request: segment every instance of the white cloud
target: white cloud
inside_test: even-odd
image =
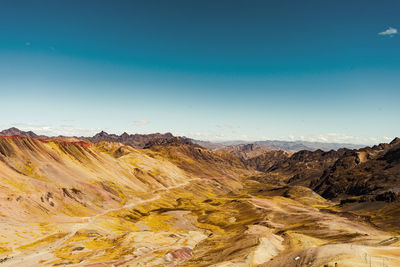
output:
[[[205,141],[223,141],[232,139],[236,139],[232,136],[227,134],[221,131],[210,131],[208,132],[177,132],[176,135],[180,136],[184,136],[195,139]]]
[[[388,36],[392,36],[398,33],[398,30],[395,28],[389,27],[388,29],[382,32],[377,33],[380,35]]]
[[[91,136],[95,134],[101,130],[100,128],[84,128],[74,127],[71,125],[66,125],[52,126],[40,124],[26,123],[15,123],[10,126],[16,127],[24,131],[31,131],[39,135],[53,136],[57,136],[61,135],[66,136]],[[6,127],[2,127],[5,129]]]
[[[356,136],[347,134],[339,133],[328,133],[315,135],[299,136],[293,135],[277,137],[265,136],[249,136],[245,134],[228,134],[221,132],[209,131],[211,132],[201,133],[202,132],[176,133],[179,135],[185,136],[200,140],[209,141],[229,141],[234,140],[255,141],[270,140],[293,141],[307,141],[312,142],[335,143],[345,143],[367,145],[372,145],[382,143],[387,143],[391,141],[395,137],[367,136]]]
[[[292,136],[290,138],[286,138],[286,140],[295,140],[315,142],[336,143],[341,143],[364,144],[368,145],[372,144],[376,144],[384,142],[389,142],[394,138],[384,137],[359,136],[355,136],[341,133],[325,133],[327,134],[322,134],[305,136],[301,136],[297,138]],[[285,138],[280,139],[284,140]]]
[[[146,120],[137,120],[132,122],[137,126],[141,126],[149,124],[150,122]]]
[[[234,140],[255,141],[270,140],[293,141],[307,141],[312,142],[335,143],[344,143],[368,145],[390,142],[393,138],[384,136],[367,136],[365,135],[359,136],[342,133],[325,133],[313,135],[301,135],[291,134],[287,136],[282,136],[278,137],[262,135],[249,135],[240,131],[232,131],[222,123],[221,125],[217,125],[215,130],[211,129],[205,132],[177,132],[176,135],[184,136],[205,141],[230,141]]]

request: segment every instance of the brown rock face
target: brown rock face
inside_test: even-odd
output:
[[[268,172],[271,168],[284,162],[289,159],[290,155],[291,154],[287,152],[282,150],[271,150],[273,151],[269,151],[262,154],[245,160],[246,165],[250,166],[250,167],[263,172]]]
[[[325,170],[323,175],[318,180],[311,184],[312,188],[326,198],[333,198],[351,196],[360,196],[370,195],[370,199],[390,200],[391,201],[392,197],[388,197],[385,193],[392,190],[398,192],[398,185],[400,174],[400,147],[397,141],[391,143],[353,151],[347,153],[337,160],[333,166]]]
[[[340,149],[336,151],[332,150],[327,152],[321,150],[311,151],[299,151],[290,156],[276,152],[269,152],[255,158],[246,161],[247,165],[265,173],[259,180],[271,181],[271,179],[278,179],[290,185],[300,185],[309,187],[324,197],[329,199],[355,197],[360,199],[360,201],[383,201],[392,202],[397,200],[398,185],[400,174],[400,139],[396,138],[389,144],[382,144],[371,147],[366,147],[358,150]]]
[[[282,152],[277,154],[272,153],[266,154],[261,157],[257,158],[258,162],[258,166],[265,166],[265,168],[258,168],[256,169],[266,173],[266,179],[270,181],[270,177],[274,177],[280,181],[295,185],[309,186],[311,182],[320,178],[323,174],[325,170],[331,166],[348,150],[344,149],[341,149],[337,151],[332,150],[327,152],[321,150],[311,151],[303,150],[290,155]]]

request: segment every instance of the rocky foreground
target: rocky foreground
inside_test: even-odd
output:
[[[137,148],[112,140],[86,140],[62,138],[44,138],[14,135],[0,137],[0,266],[400,266],[400,243],[398,239],[400,211],[397,194],[399,157],[397,139],[390,144],[358,150],[320,151],[291,153],[272,151],[249,154],[244,158],[239,154],[208,150],[178,137],[158,138]],[[125,136],[130,143],[133,137]]]

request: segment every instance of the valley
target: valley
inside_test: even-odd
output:
[[[153,139],[140,149],[119,142],[68,138],[41,138],[17,135],[0,137],[0,266],[333,266],[400,266],[399,217],[400,210],[395,189],[398,166],[398,139],[386,145],[358,150],[341,150],[333,152],[283,152],[271,150],[254,153],[238,153],[238,148],[231,151],[209,150],[180,137]],[[356,184],[360,189],[363,181],[356,173],[365,172],[369,190],[353,191]],[[385,182],[373,180],[373,175],[382,177]],[[346,177],[354,177],[352,184]]]

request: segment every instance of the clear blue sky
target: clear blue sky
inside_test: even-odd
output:
[[[200,139],[217,140],[245,139],[250,140],[275,139],[297,139],[362,143],[374,143],[400,136],[400,36],[397,32],[400,27],[400,4],[399,0],[387,1],[296,1],[277,0],[273,1],[185,1],[90,1],[35,1],[1,0],[0,5],[0,101],[2,112],[0,128],[17,127],[46,134],[92,135],[100,130],[116,133],[131,133],[170,132]]]

